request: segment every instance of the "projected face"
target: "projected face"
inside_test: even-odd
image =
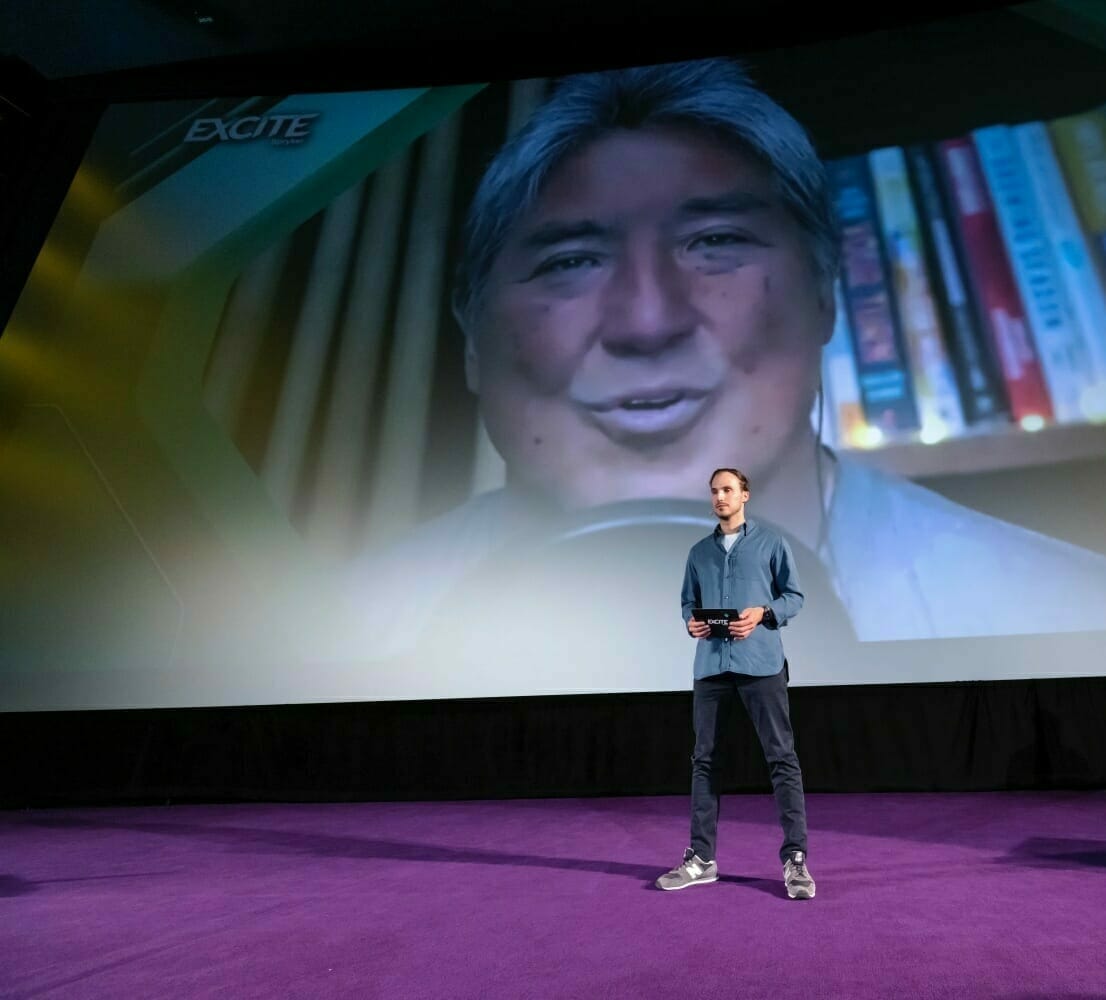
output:
[[[510,480],[576,507],[646,497],[701,498],[703,465],[740,464],[753,478],[767,478],[782,455],[809,434],[809,415],[818,381],[821,347],[832,331],[832,301],[821,293],[802,232],[776,195],[771,175],[757,160],[696,131],[666,127],[612,133],[571,156],[553,172],[533,210],[513,228],[490,273],[483,311],[469,341],[467,364],[470,386],[477,392],[491,438],[506,460]]]

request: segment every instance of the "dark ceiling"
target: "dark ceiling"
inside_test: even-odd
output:
[[[61,99],[117,99],[249,90],[294,79],[304,89],[537,75],[619,61],[645,62],[725,51],[750,51],[905,24],[969,11],[1015,5],[994,0],[902,0],[884,5],[825,3],[808,6],[771,0],[563,0],[541,4],[519,0],[481,0],[468,4],[431,0],[0,0],[0,94],[35,89]],[[1014,9],[1081,33],[1103,29],[1104,0],[1043,0]]]

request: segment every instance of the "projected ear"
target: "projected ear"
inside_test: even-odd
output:
[[[475,342],[475,334],[463,308],[455,294],[452,304],[453,316],[465,339],[464,354],[464,365],[466,384],[469,390],[475,394],[479,394],[479,378],[478,374],[479,364],[478,352]]]
[[[479,359],[474,336],[466,331],[465,336],[464,363],[466,384],[471,393],[479,395]]]

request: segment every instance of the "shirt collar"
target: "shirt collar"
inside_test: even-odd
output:
[[[737,534],[743,534],[747,536],[750,531],[755,527],[754,522],[747,518],[739,527]],[[714,532],[714,536],[719,539],[722,537],[723,533],[720,523],[715,526]]]

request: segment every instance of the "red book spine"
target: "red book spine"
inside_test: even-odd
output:
[[[953,216],[959,230],[971,281],[978,298],[992,348],[1005,382],[1012,417],[1018,421],[1034,415],[1051,421],[1053,411],[1042,368],[1034,345],[1022,302],[974,146],[969,137],[941,141],[938,145],[942,170],[953,201]]]

